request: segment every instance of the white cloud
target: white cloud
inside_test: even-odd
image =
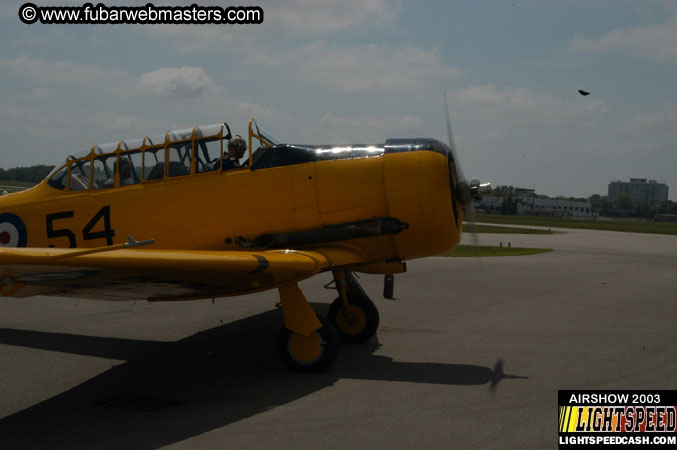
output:
[[[217,92],[221,90],[205,72],[201,67],[185,67],[163,67],[151,72],[144,73],[139,78],[139,86],[143,92],[151,95],[160,96],[180,97],[185,96],[198,97]]]
[[[212,54],[223,54],[224,50],[243,49],[250,52],[256,52],[255,42],[269,42],[278,38],[282,34],[287,37],[290,33],[306,36],[336,32],[362,26],[374,27],[380,25],[388,25],[393,24],[401,9],[402,4],[401,0],[346,0],[339,2],[332,0],[290,0],[286,1],[262,1],[256,4],[264,9],[264,23],[259,25],[231,25],[213,24],[196,26],[192,25],[162,25],[144,26],[143,30],[150,35],[170,40],[172,47],[180,53],[190,53],[206,51]],[[182,2],[164,2],[169,4]]]
[[[135,116],[127,115],[114,115],[108,120],[104,122],[103,129],[107,131],[129,133],[129,130],[133,128],[138,121],[138,120]]]
[[[90,146],[96,143],[102,144],[102,135],[112,132],[119,134],[116,139],[131,138],[140,133],[137,129],[142,121],[135,116],[122,114],[117,114],[106,111],[90,114],[69,113],[62,111],[58,114],[53,114],[40,108],[0,104],[0,131],[4,132],[15,131],[21,131],[35,138],[35,130],[41,130],[40,137],[47,140],[63,136],[68,136],[68,142],[58,142],[58,144],[69,144],[84,145],[88,141]],[[73,124],[77,124],[77,134],[73,132]],[[152,124],[159,129],[157,124],[153,120]],[[141,133],[149,131],[141,129]],[[73,140],[82,141],[79,144]]]
[[[287,31],[293,31],[303,33],[322,33],[333,32],[363,25],[372,26],[384,23],[392,23],[401,10],[402,2],[398,0],[343,0],[339,2],[332,0],[292,0],[284,2],[279,1],[261,2],[264,12],[264,23],[271,23],[282,26]]]
[[[647,131],[650,131],[663,126],[668,126],[673,129],[677,128],[677,113],[673,112],[662,112],[660,113],[641,113],[636,116],[633,122],[641,128]]]
[[[423,119],[419,116],[413,115],[377,117],[353,117],[337,116],[327,112],[320,121],[320,125],[357,127],[364,128],[372,128],[379,132],[382,130],[393,130],[397,129],[404,130],[408,132],[421,127],[423,124]]]
[[[412,136],[421,136],[424,123],[423,118],[417,115],[390,115],[378,116],[341,116],[330,113],[325,113],[319,122],[312,127],[305,130],[300,134],[305,140],[322,141],[322,143],[345,144],[369,144],[382,143],[386,138]]]
[[[26,48],[30,53],[35,53],[37,49],[52,46],[56,43],[60,43],[69,42],[73,45],[78,45],[77,39],[70,29],[62,28],[48,28],[37,34],[35,29],[28,27],[17,34],[7,43],[16,48]]]
[[[397,48],[374,44],[352,47],[336,47],[323,42],[317,42],[297,48],[278,51],[258,52],[249,56],[247,63],[281,69],[280,74],[286,74],[295,79],[300,79],[314,83],[335,91],[350,93],[373,91],[383,92],[425,90],[430,88],[431,82],[451,78],[460,73],[457,69],[447,66],[435,48],[429,50],[409,45]]]
[[[664,23],[618,29],[610,31],[597,38],[590,38],[579,34],[572,40],[570,47],[572,51],[582,53],[597,53],[617,51],[627,52],[638,57],[661,63],[677,63],[677,16],[671,15]]]
[[[156,70],[142,74],[138,78],[131,74],[120,69],[110,69],[96,65],[75,63],[71,61],[37,59],[22,56],[12,59],[0,59],[0,71],[20,78],[32,80],[40,85],[31,92],[31,98],[39,98],[47,93],[57,85],[65,84],[76,86],[79,90],[88,89],[93,93],[99,91],[113,92],[117,96],[134,95],[138,92],[132,87],[136,85],[141,93],[159,96],[192,96],[199,97],[223,91],[201,67],[162,67]]]
[[[41,163],[46,164],[61,162],[68,154],[75,153],[92,145],[132,138],[141,137],[148,134],[159,133],[170,127],[160,119],[152,118],[150,119],[103,110],[99,112],[89,113],[77,110],[71,111],[59,109],[58,114],[40,107],[18,106],[0,103],[0,134],[6,137],[8,145],[0,149],[0,166],[7,167]]]
[[[670,105],[656,110],[639,112],[621,127],[621,132],[626,131],[642,137],[645,144],[655,145],[660,142],[671,143],[677,142],[677,107]]]
[[[225,46],[231,43],[233,39],[233,33],[230,25],[209,24],[205,25],[161,25],[143,26],[143,30],[149,34],[165,39],[169,38],[172,39],[172,45],[179,53],[192,53],[207,50],[209,54],[219,54],[222,52],[212,51],[220,46]]]
[[[18,21],[18,12],[19,8],[23,2],[16,1],[14,2],[5,2],[2,4],[0,4],[0,19],[5,19],[16,18]]]
[[[254,117],[258,119],[268,119],[273,118],[280,119],[286,115],[279,112],[275,109],[269,106],[242,101],[235,101],[238,113],[243,114],[250,117]]]
[[[17,106],[6,104],[0,104],[0,129],[4,133],[19,131],[27,131],[36,128],[34,127],[40,123],[35,123],[41,117],[38,111],[33,108],[22,106]]]
[[[50,60],[31,58],[24,55],[12,59],[0,58],[0,71],[42,83],[63,83],[79,85],[86,84],[95,84],[100,88],[105,88],[112,84],[116,86],[122,85],[130,80],[130,75],[120,69],[100,67],[96,65],[75,63],[71,61]]]
[[[38,100],[49,97],[51,93],[51,91],[50,90],[45,88],[38,87],[33,89],[32,89],[29,95],[27,96],[32,100]]]

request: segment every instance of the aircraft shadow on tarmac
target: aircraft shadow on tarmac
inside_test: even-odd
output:
[[[0,329],[0,343],[5,344],[127,361],[75,387],[38,404],[0,420],[0,442],[7,448],[31,448],[152,449],[178,442],[269,410],[327,387],[344,378],[458,385],[488,385],[493,388],[503,378],[518,378],[503,374],[500,360],[495,369],[472,365],[396,362],[389,358],[373,354],[380,346],[375,338],[363,345],[342,345],[340,358],[327,374],[289,374],[277,358],[274,342],[281,323],[279,311],[270,311],[198,333],[175,342],[157,342],[9,329]],[[325,313],[326,305],[314,305],[318,312]]]

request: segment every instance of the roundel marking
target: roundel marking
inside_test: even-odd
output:
[[[19,216],[11,213],[0,214],[0,247],[26,247],[27,243],[27,230],[25,224]]]

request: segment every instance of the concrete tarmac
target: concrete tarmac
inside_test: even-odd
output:
[[[281,323],[276,291],[228,299],[161,304],[123,302],[115,303],[47,297],[0,300],[0,449],[95,449],[290,448],[315,449],[376,448],[540,449],[557,447],[557,389],[677,389],[677,364],[674,347],[677,337],[677,237],[583,230],[563,230],[553,235],[479,234],[482,244],[554,248],[553,252],[522,257],[466,258],[431,258],[409,262],[407,274],[395,276],[395,301],[382,299],[382,277],[365,275],[359,280],[380,309],[381,326],[375,338],[363,345],[343,345],[337,362],[325,375],[290,374],[278,360],[274,342]],[[301,283],[319,313],[325,313],[336,292],[321,288],[331,279],[327,273]],[[502,359],[503,371],[493,369]]]

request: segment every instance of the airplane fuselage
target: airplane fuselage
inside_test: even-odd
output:
[[[91,248],[126,242],[128,234],[138,239],[154,239],[154,249],[236,250],[259,236],[294,233],[384,218],[395,218],[407,227],[396,233],[337,240],[333,244],[357,249],[373,262],[410,259],[440,254],[454,247],[459,242],[461,225],[460,206],[453,199],[452,161],[444,144],[437,141],[420,140],[392,140],[381,146],[321,147],[278,146],[267,149],[269,158],[261,158],[249,167],[196,173],[194,161],[189,174],[141,181],[137,184],[100,189],[81,190],[55,189],[46,180],[32,189],[0,198],[0,214],[13,214],[25,225],[25,243],[26,247]],[[290,160],[283,160],[288,155],[297,155]]]

